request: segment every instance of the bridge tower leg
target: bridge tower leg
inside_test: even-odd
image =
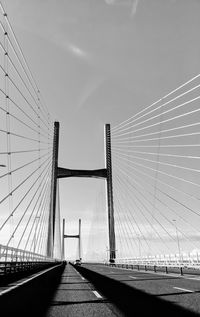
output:
[[[63,219],[63,223],[62,234],[62,260],[66,259],[65,258],[65,249],[64,240],[65,236],[64,238],[65,234],[65,219]]]
[[[105,156],[106,160],[107,178],[107,195],[108,213],[108,217],[109,237],[109,248],[110,258],[109,260],[111,263],[115,261],[116,255],[115,231],[114,222],[114,212],[113,195],[112,174],[112,168],[111,147],[111,139],[110,128],[110,124],[106,124],[105,127],[105,143],[106,151]]]
[[[78,237],[79,241],[78,239],[79,243],[78,241],[79,245],[78,244],[79,252],[79,258],[81,261],[81,219],[79,219],[79,232]]]
[[[57,179],[58,159],[59,138],[59,122],[54,122],[54,131],[53,148],[52,167],[51,188],[51,194],[50,209],[48,225],[48,231],[47,252],[47,256],[48,256],[52,257],[53,255],[54,242],[55,232],[56,204],[57,188]]]

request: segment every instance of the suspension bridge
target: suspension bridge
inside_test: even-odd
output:
[[[84,286],[87,279],[112,301],[118,301],[124,291],[130,301],[132,295],[141,300],[143,294],[128,290],[121,282],[124,277],[130,286],[160,297],[160,292],[171,294],[172,302],[177,294],[194,294],[194,302],[198,299],[200,272],[200,229],[199,195],[200,179],[199,175],[200,121],[200,74],[195,75],[164,96],[153,103],[144,107],[128,119],[116,125],[105,124],[105,130],[101,132],[105,143],[105,166],[94,170],[71,169],[59,166],[59,144],[60,124],[52,119],[4,8],[0,3],[0,135],[0,211],[0,297],[8,304],[6,296],[11,292],[41,277],[48,284],[42,273],[55,280],[55,276],[60,276],[65,269],[60,285],[66,284],[68,304],[76,307],[66,312],[72,316],[78,316],[84,312],[92,316],[106,316],[121,315],[117,308],[109,308],[100,294],[90,286]],[[107,214],[106,230],[108,234],[107,260],[103,256],[97,264],[89,263],[81,249],[82,239],[80,218],[78,233],[68,234],[65,228],[65,219],[61,220],[60,211],[59,183],[70,177],[96,178],[105,181],[106,187],[104,194],[106,198],[105,214]],[[80,266],[64,266],[68,257],[65,245],[65,238],[77,238],[79,250],[78,257],[84,263]],[[61,306],[64,289],[52,305],[48,316],[54,316],[59,312],[55,306]],[[189,298],[180,305],[200,313],[200,307]],[[89,298],[80,298],[75,289],[71,289],[76,283],[82,290],[87,290]],[[165,306],[165,302],[153,302],[155,313],[159,314],[159,309]],[[170,293],[167,283],[174,281],[176,275],[177,285],[172,286],[174,294]],[[127,302],[122,300],[119,308],[127,312]],[[102,281],[112,285],[111,295]],[[15,298],[15,305],[23,299],[17,294]],[[78,309],[76,303],[88,305]],[[149,284],[149,280],[156,279],[154,284]],[[171,276],[155,275],[159,272]],[[37,290],[42,286],[39,279]],[[163,283],[158,285],[159,276]],[[138,285],[131,284],[138,279]],[[180,314],[186,313],[181,310]]]

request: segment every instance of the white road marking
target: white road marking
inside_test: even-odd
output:
[[[76,273],[80,276],[82,280],[85,280],[84,276],[83,278],[82,276],[77,270]]]
[[[129,275],[130,278],[135,279],[138,277],[130,276]]]
[[[20,286],[21,286],[38,277],[55,268],[56,267],[58,266],[54,266],[54,267],[47,269],[46,270],[41,272],[36,275],[32,276],[31,278],[27,279],[26,280],[19,283],[5,290],[0,292],[0,296],[2,296],[2,295],[11,291],[19,287]]]
[[[175,289],[184,291],[193,293],[194,291],[182,288],[176,287],[172,287]]]
[[[102,296],[96,291],[92,291],[97,298],[102,298]]]

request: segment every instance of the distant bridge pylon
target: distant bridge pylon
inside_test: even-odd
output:
[[[65,219],[63,219],[63,223],[62,238],[62,260],[65,260],[65,244],[64,242],[65,238],[77,238],[78,240],[78,256],[81,261],[81,219],[79,219],[79,233],[77,235],[73,235],[65,234]]]

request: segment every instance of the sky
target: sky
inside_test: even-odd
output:
[[[200,18],[200,0],[57,0],[6,0],[2,2],[8,14],[11,23],[39,87],[53,120],[60,121],[59,167],[83,169],[94,169],[104,167],[104,123],[110,123],[112,127],[125,120],[182,83],[197,74],[200,68],[200,45],[199,38]],[[66,230],[70,233],[78,232],[78,219],[82,218],[83,244],[83,252],[94,252],[106,257],[107,238],[105,200],[105,185],[103,181],[87,179],[64,179],[60,183],[61,218],[66,218]],[[66,252],[72,257],[75,244],[67,242]],[[96,232],[94,223],[97,218],[100,224]],[[93,234],[93,242],[88,240],[88,233]],[[103,235],[100,240],[99,234]]]

